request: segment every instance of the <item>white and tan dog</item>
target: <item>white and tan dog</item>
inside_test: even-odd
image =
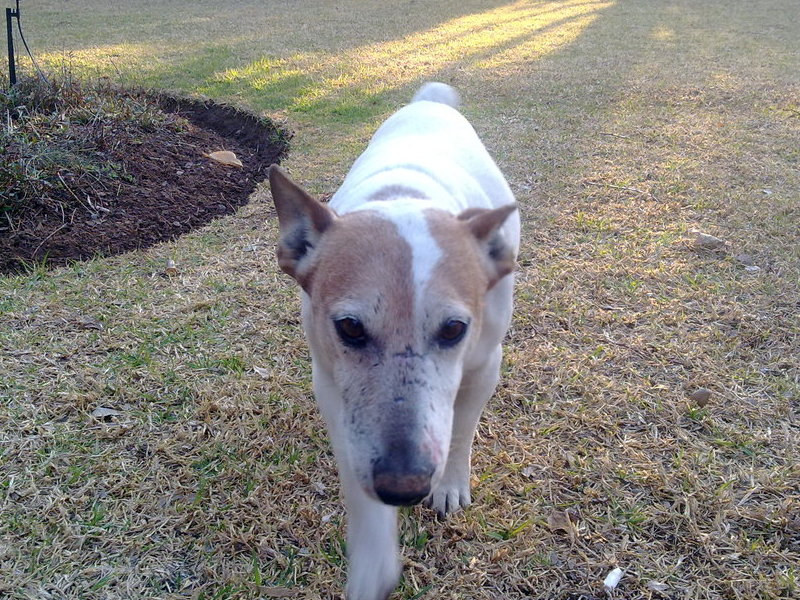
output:
[[[394,590],[400,575],[396,506],[416,504],[424,499],[441,517],[470,504],[470,451],[479,418],[499,379],[501,345],[512,315],[512,271],[518,248],[520,221],[509,186],[466,119],[455,109],[459,99],[454,89],[438,82],[424,85],[411,102],[383,123],[327,206],[310,197],[276,166],[270,168],[270,183],[280,225],[278,260],[281,268],[301,284],[303,323],[311,349],[314,393],[327,424],[338,465],[347,510],[349,567],[347,595],[350,600],[383,600]]]

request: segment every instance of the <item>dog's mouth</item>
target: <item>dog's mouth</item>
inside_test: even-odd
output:
[[[429,494],[424,495],[416,496],[412,498],[407,498],[405,497],[401,498],[392,496],[390,497],[380,497],[382,502],[388,505],[400,507],[407,507],[414,506],[421,503]]]

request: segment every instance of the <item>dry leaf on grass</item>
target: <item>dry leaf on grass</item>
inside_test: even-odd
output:
[[[569,514],[565,511],[553,511],[548,517],[548,525],[551,531],[554,533],[562,532],[567,534],[572,538],[576,532],[575,526],[571,519]]]
[[[506,560],[509,554],[509,547],[502,547],[494,550],[491,555],[490,559],[492,563],[498,563],[502,562]]]
[[[228,166],[242,167],[243,163],[238,159],[234,152],[230,151],[216,151],[204,155],[207,157],[218,163]]]
[[[648,589],[659,594],[665,594],[669,591],[669,587],[667,584],[657,581],[649,581],[647,584],[647,589]]]
[[[271,377],[271,370],[267,368],[257,367],[259,366],[254,366],[253,368],[256,374],[260,376],[264,379],[270,379]]]

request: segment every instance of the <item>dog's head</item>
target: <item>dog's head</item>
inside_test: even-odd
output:
[[[360,210],[340,216],[296,186],[277,166],[270,169],[270,182],[280,225],[278,260],[282,269],[296,279],[311,299],[304,323],[316,364],[330,376],[342,401],[341,420],[347,434],[348,458],[366,492],[390,504],[414,504],[424,498],[441,475],[449,449],[455,398],[461,381],[463,362],[480,337],[485,293],[513,269],[514,253],[506,244],[499,228],[515,209],[514,204],[491,210],[474,209],[458,216],[426,207],[415,199],[368,203]]]

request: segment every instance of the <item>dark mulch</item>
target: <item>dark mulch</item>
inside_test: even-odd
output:
[[[110,129],[106,136],[108,142],[103,149],[110,162],[121,166],[124,177],[105,178],[85,175],[78,177],[65,172],[62,185],[47,204],[39,204],[21,217],[14,227],[0,230],[0,272],[18,272],[33,264],[59,265],[100,255],[111,255],[145,247],[180,236],[246,204],[256,185],[266,177],[269,165],[278,162],[287,149],[289,135],[267,121],[227,106],[206,102],[162,96],[156,100],[165,112],[177,113],[189,121],[183,128],[157,128],[153,131],[133,133],[124,127]],[[242,168],[224,166],[203,155],[218,150],[232,150],[243,164]]]

